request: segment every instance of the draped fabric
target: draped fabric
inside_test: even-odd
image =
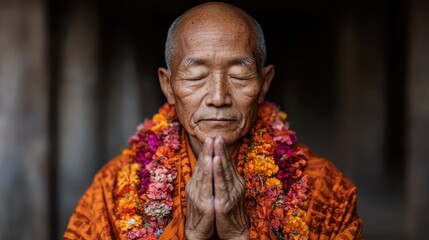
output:
[[[362,233],[362,221],[356,211],[357,195],[356,187],[329,161],[315,155],[305,146],[297,147],[304,152],[307,159],[307,164],[304,174],[308,174],[309,182],[309,199],[306,218],[310,233],[309,239],[363,239]],[[63,239],[120,239],[118,228],[118,218],[115,212],[115,202],[114,195],[117,175],[123,162],[120,156],[112,160],[97,173],[92,184],[80,200],[70,219]],[[173,218],[159,238],[165,240],[171,239],[175,240],[184,239],[185,233],[186,196],[185,187],[191,176],[196,164],[196,159],[188,142],[186,134],[183,130],[182,135],[182,144],[180,152],[180,160],[177,167],[178,175],[174,182],[173,203]],[[270,229],[266,229],[261,231],[264,236],[260,239],[276,239]],[[236,153],[231,158],[236,159]]]

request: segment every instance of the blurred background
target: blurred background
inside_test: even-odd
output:
[[[59,239],[78,200],[90,184],[95,173],[108,161],[119,153],[141,120],[151,116],[164,101],[157,79],[157,67],[164,66],[163,49],[169,24],[181,13],[203,1],[149,1],[77,0],[73,1],[35,0],[0,0],[0,239]],[[364,233],[367,239],[423,239],[429,235],[429,173],[429,42],[429,1],[405,0],[354,0],[348,1],[294,0],[274,1],[228,1],[245,10],[260,22],[265,32],[268,51],[268,62],[276,66],[276,75],[268,96],[269,100],[277,102],[288,114],[291,128],[296,131],[300,142],[310,146],[314,152],[333,161],[358,187],[358,210],[364,221]]]

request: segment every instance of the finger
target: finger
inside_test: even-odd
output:
[[[217,137],[215,140],[214,145],[215,156],[219,156],[221,164],[221,166],[223,170],[226,181],[232,186],[232,182],[236,180],[233,179],[237,177],[234,172],[235,172],[233,164],[228,154],[227,155],[226,147],[224,141],[221,137]]]
[[[209,137],[205,139],[202,149],[200,150],[194,175],[199,176],[195,178],[195,187],[198,187],[200,191],[201,197],[205,199],[213,198],[213,184],[212,175],[213,177],[212,170],[213,141],[214,142],[212,138]]]
[[[204,159],[203,158],[204,163],[205,161],[204,166],[202,182],[202,191],[201,196],[205,199],[212,199],[213,197],[213,157],[209,156],[206,155]]]
[[[225,146],[223,138],[218,136],[218,137],[215,138],[214,143],[214,154],[215,156],[219,156],[222,159],[220,159],[223,166],[227,166],[228,162],[227,159],[226,146]]]
[[[202,182],[204,175],[203,170],[204,172],[206,160],[205,162],[204,159],[204,150],[208,148],[212,145],[212,139],[207,138],[204,143],[202,147],[200,152],[198,154],[198,158],[196,163],[195,170],[191,177],[189,182],[186,187],[188,188],[195,185],[197,186],[198,185]]]
[[[228,201],[229,198],[228,183],[225,177],[224,170],[221,165],[221,161],[219,156],[215,156],[213,159],[213,164],[214,184],[214,189],[215,199],[223,201],[221,203],[225,201]]]
[[[222,166],[224,173],[224,177],[227,184],[227,188],[229,193],[228,197],[231,199],[242,195],[244,194],[245,184],[243,177],[239,174],[234,162],[230,158],[226,150],[226,145],[221,137],[216,137],[214,144],[215,156],[217,155],[220,157]]]
[[[206,166],[205,167],[206,161],[204,160],[206,157],[207,156],[212,157],[213,153],[213,139],[209,137],[208,136],[205,140],[203,145],[202,148],[198,154],[198,157],[195,172],[194,174],[201,172]]]
[[[213,147],[214,139],[210,138],[212,137],[207,137],[205,140],[203,147],[203,149],[199,152],[202,152],[203,155],[206,156],[212,157],[213,155],[213,150],[214,152]]]

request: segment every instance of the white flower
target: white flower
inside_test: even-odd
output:
[[[135,223],[137,223],[135,219],[131,218],[128,222],[129,227],[130,226],[133,226],[137,224]]]

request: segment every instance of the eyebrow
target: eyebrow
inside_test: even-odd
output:
[[[238,65],[247,66],[252,65],[255,61],[253,58],[249,57],[244,57],[242,58],[236,58],[229,61],[229,64],[234,65]],[[203,59],[195,58],[187,58],[184,60],[184,64],[189,66],[198,65],[207,65],[207,60]]]
[[[233,65],[240,65],[247,66],[251,65],[256,61],[252,58],[248,57],[243,57],[245,58],[234,59],[232,62]]]
[[[191,58],[187,58],[184,60],[184,64],[187,65],[191,66],[194,65],[205,65],[207,61],[202,59]]]

